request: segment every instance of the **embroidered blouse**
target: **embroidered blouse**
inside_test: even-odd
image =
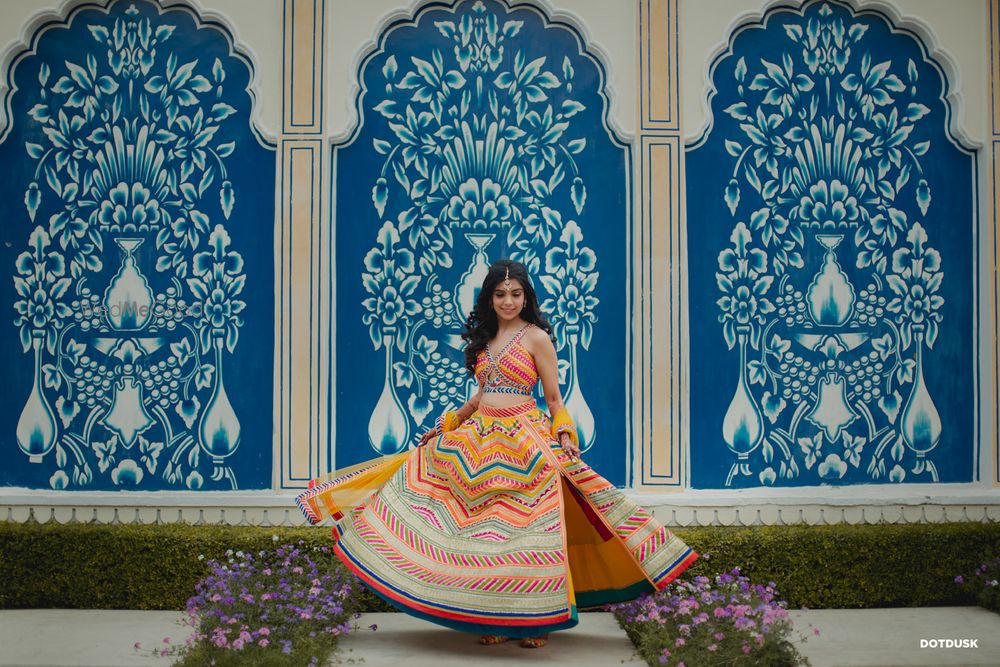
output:
[[[531,326],[530,322],[518,331],[497,355],[493,354],[488,344],[478,355],[475,367],[475,376],[484,393],[500,393],[529,396],[538,380],[538,374],[533,357],[519,341],[526,330]]]

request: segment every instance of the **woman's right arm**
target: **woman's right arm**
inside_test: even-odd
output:
[[[474,396],[473,396],[455,412],[459,425],[467,419],[478,409],[479,403],[483,393],[481,387]],[[436,426],[423,434],[420,444],[423,445],[432,438],[440,434]]]
[[[475,395],[470,398],[457,412],[461,422],[463,422],[477,410],[483,393],[481,387]]]

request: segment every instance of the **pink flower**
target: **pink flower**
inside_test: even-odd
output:
[[[718,632],[713,635],[714,639],[718,640],[716,641],[721,641],[725,638],[725,634],[722,632]]]
[[[267,627],[263,627],[259,629],[258,634],[262,636],[266,636],[270,634],[270,629]]]
[[[677,637],[675,641],[675,646],[679,647],[685,645],[686,641],[683,637]]]
[[[269,642],[266,638],[262,638],[257,642],[260,647],[264,648],[268,646]]]
[[[749,645],[745,644],[742,646],[742,650],[744,654],[748,654],[751,652],[751,648]]]
[[[707,648],[707,650],[711,652],[715,652],[718,648],[716,644],[712,643],[714,644],[710,644]]]

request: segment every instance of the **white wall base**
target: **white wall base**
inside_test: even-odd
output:
[[[936,485],[923,488],[916,485],[902,488],[870,487],[785,489],[778,491],[761,489],[739,490],[686,490],[673,493],[653,493],[625,490],[630,498],[653,511],[658,520],[670,527],[865,524],[893,523],[1000,522],[1000,491],[973,485]],[[56,492],[5,488],[0,495],[0,519],[13,522],[124,524],[153,524],[186,523],[194,525],[298,526],[308,524],[295,504],[295,492],[255,491],[229,492]]]

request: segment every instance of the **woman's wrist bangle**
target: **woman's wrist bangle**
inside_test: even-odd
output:
[[[574,424],[565,407],[561,407],[552,417],[552,435],[558,441],[563,433],[567,433],[575,446],[579,447],[578,435]]]

